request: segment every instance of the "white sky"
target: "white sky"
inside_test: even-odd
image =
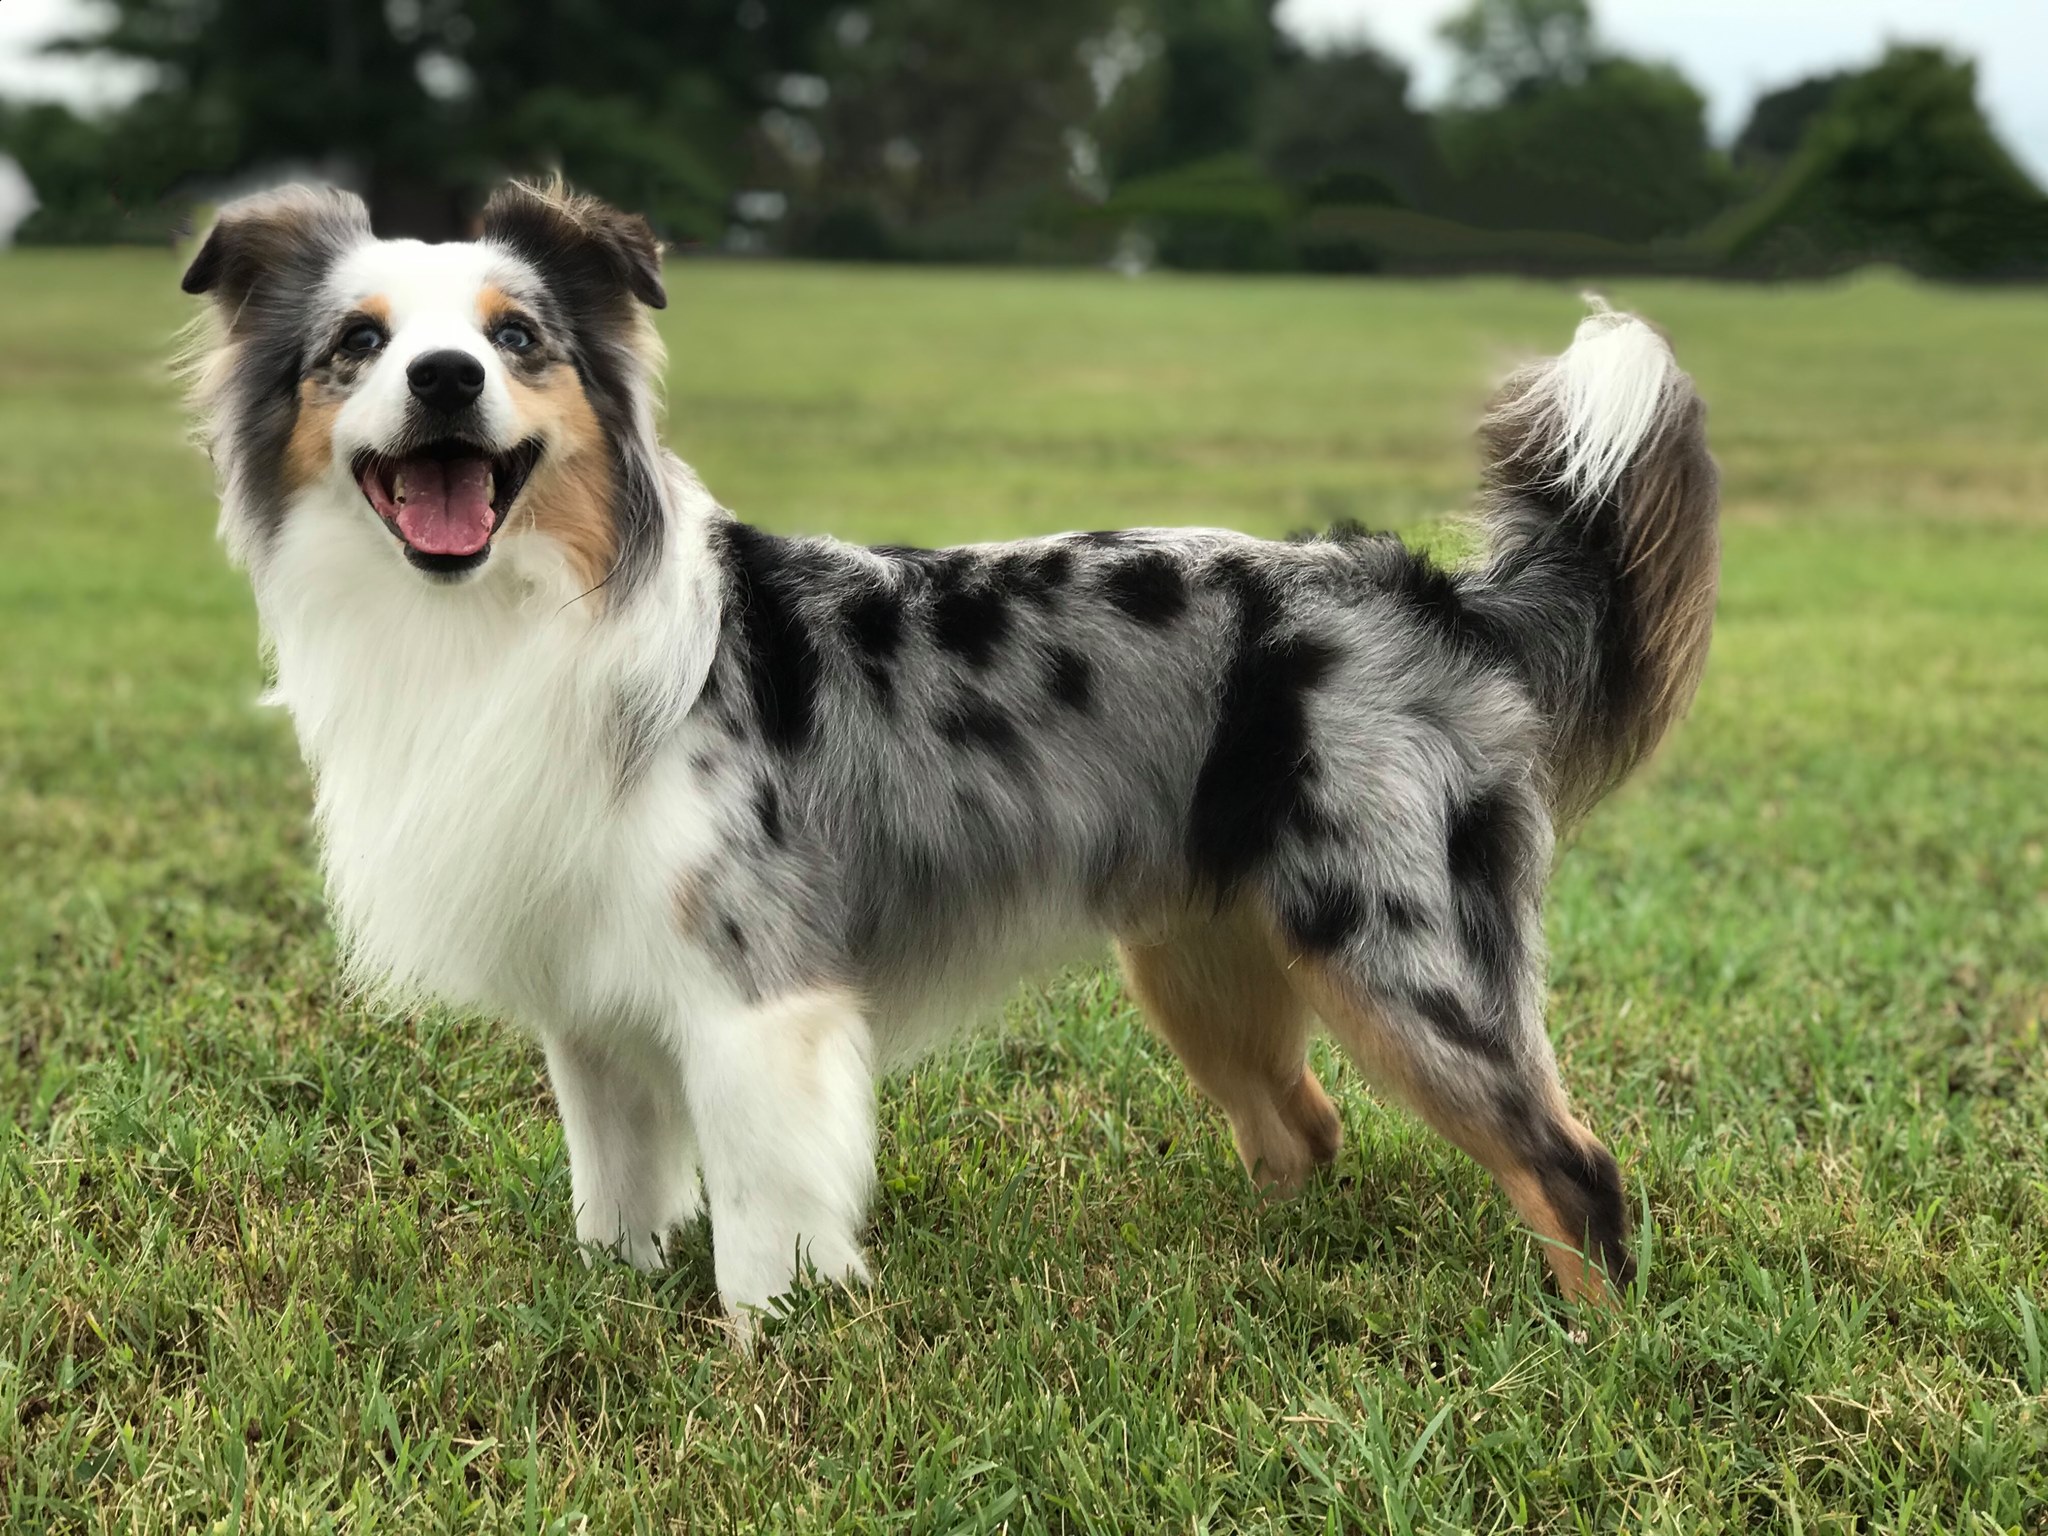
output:
[[[95,7],[87,0],[0,0],[0,96],[65,99],[81,106],[120,101],[133,92],[141,77],[137,72],[114,65],[37,57],[36,50],[44,41],[84,29],[95,17]]]
[[[2042,181],[2048,182],[2048,0],[1593,0],[1605,39],[1629,53],[1678,63],[1710,100],[1715,129],[1725,140],[1740,126],[1755,95],[1815,71],[1869,62],[1888,40],[1940,43],[1977,59],[1984,101],[2005,140]],[[0,0],[0,95],[59,97],[85,103],[118,100],[133,89],[134,74],[109,66],[37,59],[33,49],[43,40],[79,26],[91,13],[91,0]],[[1434,100],[1447,84],[1449,64],[1435,37],[1435,26],[1467,0],[1283,0],[1282,19],[1311,40],[1366,36],[1411,65],[1422,100]]]
[[[2004,140],[2042,182],[2048,182],[2048,0],[1592,0],[1601,34],[1609,44],[1633,55],[1676,63],[1708,98],[1716,134],[1732,139],[1757,95],[1818,71],[1872,62],[1888,41],[1941,44],[1977,60],[1981,98]],[[1435,28],[1468,0],[1282,0],[1282,20],[1310,40],[1369,39],[1411,65],[1420,99],[1434,101],[1448,85],[1450,62],[1435,38]]]

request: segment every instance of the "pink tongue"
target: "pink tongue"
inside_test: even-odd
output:
[[[421,553],[454,556],[472,555],[486,546],[494,529],[495,515],[488,500],[489,463],[482,459],[406,460],[398,474],[396,488],[400,496],[395,521],[406,542]]]

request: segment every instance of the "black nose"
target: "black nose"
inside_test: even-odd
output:
[[[445,349],[421,355],[408,365],[407,375],[412,394],[424,405],[439,412],[452,413],[471,405],[481,393],[486,375],[482,362],[469,352],[455,349]]]

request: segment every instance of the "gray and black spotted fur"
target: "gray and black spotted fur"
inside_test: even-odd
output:
[[[1649,749],[1690,697],[1704,653],[1713,589],[1715,479],[1690,383],[1675,374],[1651,436],[1617,482],[1575,502],[1543,416],[1517,412],[1532,376],[1511,383],[1488,423],[1487,556],[1450,571],[1391,537],[1352,529],[1280,544],[1214,531],[1099,533],[933,551],[777,537],[732,520],[715,527],[726,615],[716,663],[698,707],[730,741],[714,774],[744,781],[755,828],[714,889],[731,967],[763,995],[828,977],[853,984],[883,1010],[929,993],[935,971],[973,981],[1051,926],[1148,940],[1172,934],[1184,914],[1247,908],[1270,926],[1283,954],[1322,966],[1393,1032],[1412,1032],[1409,1097],[1510,1141],[1570,1230],[1617,1281],[1629,1273],[1625,1209],[1615,1161],[1556,1107],[1544,1030],[1541,906],[1557,824],[1578,816]]]
[[[748,959],[763,991],[829,973],[887,994],[900,974],[988,954],[1021,906],[1040,911],[1055,892],[1076,927],[1146,930],[1174,904],[1262,902],[1295,942],[1319,952],[1414,942],[1460,921],[1455,875],[1495,889],[1530,843],[1540,868],[1548,838],[1513,828],[1545,820],[1528,759],[1534,723],[1505,653],[1496,654],[1450,578],[1390,538],[1363,535],[1278,545],[1222,533],[1097,534],[940,551],[856,548],[821,539],[784,539],[729,521],[715,531],[727,599],[724,637],[704,701],[775,813],[764,859],[733,870],[735,907],[774,910],[782,884],[806,891],[803,922],[751,924],[789,932]],[[1487,997],[1460,998],[1447,980],[1431,1005],[1475,1039],[1486,1037]],[[1436,787],[1436,826],[1419,827],[1400,807],[1422,782]],[[1510,959],[1490,929],[1482,953],[1494,974]]]

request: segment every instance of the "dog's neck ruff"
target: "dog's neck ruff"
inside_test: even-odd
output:
[[[709,669],[718,633],[718,594],[704,531],[715,510],[693,475],[671,460],[662,490],[667,532],[663,563],[627,595],[586,591],[550,540],[511,536],[472,581],[451,588],[422,580],[353,506],[296,509],[252,574],[275,680],[267,698],[290,711],[312,777],[329,897],[353,980],[392,1000],[434,999],[526,1017],[557,1011],[593,958],[588,926],[616,893],[616,873],[665,840],[674,858],[690,857],[688,819],[663,838],[616,815],[631,764],[627,712],[678,730]]]

